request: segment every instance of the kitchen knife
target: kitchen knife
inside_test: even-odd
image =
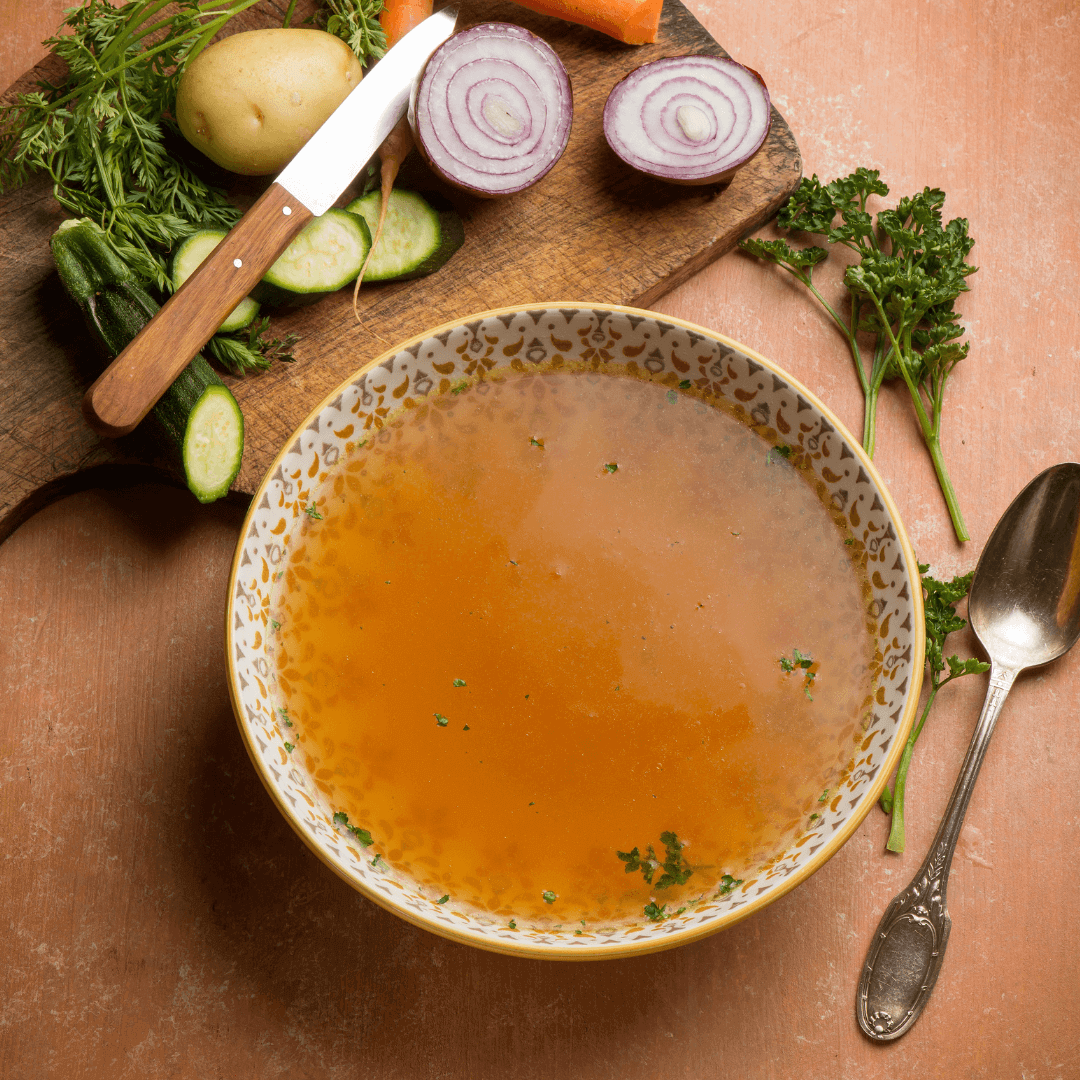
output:
[[[250,210],[87,391],[83,401],[83,411],[93,428],[110,437],[126,434],[136,426],[209,339],[234,306],[255,286],[289,243],[312,218],[326,212],[379,147],[406,110],[411,89],[432,52],[453,34],[458,10],[449,6],[424,20],[387,52],[302,148]]]

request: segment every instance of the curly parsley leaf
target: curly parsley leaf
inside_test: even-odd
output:
[[[783,240],[746,240],[739,245],[750,254],[781,267],[805,285],[830,316],[846,340],[865,399],[863,447],[873,457],[878,397],[883,380],[901,378],[906,385],[958,539],[969,538],[942,455],[940,437],[945,385],[955,366],[968,355],[968,344],[957,341],[965,333],[954,312],[954,301],[969,288],[965,279],[978,269],[966,261],[973,244],[966,219],[943,220],[944,191],[928,187],[871,217],[868,200],[890,194],[877,170],[861,169],[824,185],[816,176],[803,179],[777,218],[781,228],[818,237],[856,253],[860,259],[845,270],[849,315],[845,319],[828,302],[813,282],[813,270],[828,258],[828,250],[814,246],[797,250]],[[868,371],[858,338],[859,333],[870,335],[872,350]]]

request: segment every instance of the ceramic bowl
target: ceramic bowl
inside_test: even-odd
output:
[[[226,648],[230,691],[240,731],[259,777],[295,831],[323,862],[362,894],[412,923],[454,940],[503,953],[558,959],[595,959],[655,951],[692,941],[737,922],[781,896],[820,868],[848,839],[876,801],[901,752],[918,702],[924,651],[924,624],[916,560],[890,495],[860,446],[831,412],[804,387],[766,359],[710,330],[641,310],[601,305],[552,304],[487,312],[438,327],[371,362],[319,404],[286,443],[253,498],[232,567],[227,605]],[[714,395],[770,443],[789,443],[811,467],[820,498],[839,523],[864,544],[870,588],[866,612],[877,634],[874,704],[863,736],[852,743],[852,756],[819,815],[783,852],[754,868],[733,891],[667,920],[575,935],[550,929],[518,927],[448,903],[443,906],[370,858],[333,819],[334,812],[317,780],[306,772],[277,711],[274,630],[270,617],[275,576],[314,492],[365,438],[378,438],[400,409],[413,407],[464,378],[496,378],[561,358],[604,371],[626,364],[677,391],[680,383]]]

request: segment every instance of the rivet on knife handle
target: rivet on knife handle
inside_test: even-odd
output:
[[[132,431],[207,341],[236,304],[253,288],[297,233],[312,219],[311,211],[275,182],[207,258],[86,392],[82,408],[89,423],[102,434],[115,437]]]

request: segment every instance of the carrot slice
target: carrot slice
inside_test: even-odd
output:
[[[663,0],[516,0],[520,5],[533,11],[590,27],[628,44],[642,44],[656,42]]]

